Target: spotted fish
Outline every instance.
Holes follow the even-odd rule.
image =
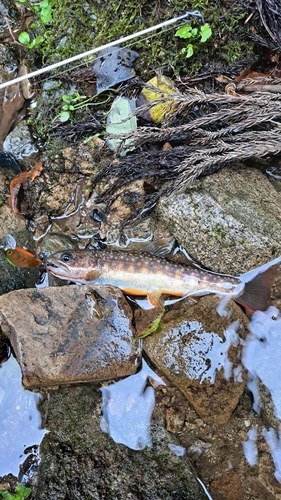
[[[79,284],[113,285],[119,288],[124,292],[131,295],[146,296],[152,306],[157,306],[162,295],[166,295],[178,297],[193,297],[214,294],[230,297],[253,310],[257,309],[266,310],[270,303],[270,291],[275,273],[275,269],[268,269],[254,278],[251,282],[246,284],[239,278],[230,276],[220,275],[195,268],[173,263],[161,258],[144,253],[137,254],[126,252],[93,251],[83,250],[72,251],[68,250],[51,255],[47,260],[47,269],[56,277]]]

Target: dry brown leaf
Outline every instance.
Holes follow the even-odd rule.
[[[9,199],[9,203],[14,213],[21,213],[18,204],[18,194],[21,186],[24,181],[29,180],[33,181],[37,177],[39,176],[43,168],[42,162],[37,163],[30,171],[26,172],[22,172],[15,177],[15,178],[11,180],[10,185]]]

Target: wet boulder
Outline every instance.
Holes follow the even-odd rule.
[[[205,178],[192,186],[185,193],[169,198],[163,198],[160,202],[158,213],[161,220],[179,242],[190,254],[194,258],[206,267],[218,272],[237,275],[250,270],[271,260],[281,254],[281,193],[277,192],[273,185],[260,170],[242,167],[234,167]]]
[[[25,121],[22,121],[8,134],[3,143],[3,151],[11,154],[24,166],[25,166],[28,170],[31,164],[36,164],[39,160],[39,151],[32,138],[28,127]]]
[[[133,331],[131,310],[120,290],[112,287],[73,286],[51,287],[44,289],[31,289],[14,291],[0,298],[1,320],[3,331],[10,336],[10,340],[23,374],[23,383],[26,389],[34,389],[72,383],[100,381],[134,374],[139,366],[140,354],[138,343],[133,343]]]
[[[165,316],[156,333],[144,339],[144,350],[148,357],[167,378],[180,389],[197,413],[206,423],[215,424],[222,424],[227,422],[237,405],[245,387],[246,373],[241,364],[240,358],[241,352],[240,337],[245,338],[247,331],[247,318],[236,304],[231,303],[229,312],[231,317],[221,317],[216,310],[220,300],[214,297],[208,296],[201,299],[195,306],[184,307],[179,311],[172,311]]]
[[[197,476],[187,455],[182,456],[176,454],[178,443],[175,436],[171,436],[163,427],[163,408],[158,408],[158,415],[153,419],[152,430],[153,449],[148,447],[140,451],[131,450],[126,446],[116,444],[108,435],[100,430],[100,393],[90,384],[82,384],[74,387],[60,387],[58,391],[53,391],[49,397],[40,408],[42,418],[50,432],[45,437],[41,445],[41,459],[38,471],[38,480],[33,493],[33,499],[38,500],[81,498],[101,499],[126,499],[205,500],[207,496],[197,480]],[[172,445],[175,452],[171,451]]]

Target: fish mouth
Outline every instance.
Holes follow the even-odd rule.
[[[49,268],[49,267],[54,268],[59,268],[59,266],[53,262],[49,260],[46,262],[46,267]]]

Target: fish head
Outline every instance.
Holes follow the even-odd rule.
[[[89,255],[89,252],[81,251],[76,251],[66,250],[54,254],[48,257],[46,264],[48,271],[55,276],[61,279],[67,280],[79,283],[87,283],[93,281],[98,276],[100,267],[98,258],[95,258],[95,254]]]

